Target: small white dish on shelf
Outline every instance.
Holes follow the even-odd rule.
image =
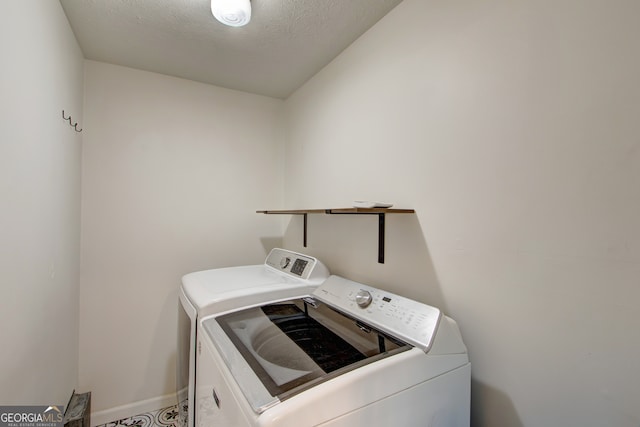
[[[368,201],[363,201],[359,200],[353,202],[353,207],[360,208],[389,208],[393,206],[393,204],[380,202]]]

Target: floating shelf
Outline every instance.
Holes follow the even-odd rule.
[[[294,210],[262,210],[256,211],[256,213],[269,214],[294,215],[303,215],[303,245],[307,248],[307,218],[308,214],[349,215],[378,215],[378,263],[384,263],[385,243],[385,220],[386,214],[402,214],[415,213],[415,210],[411,209],[372,208],[332,208],[330,209],[316,209]]]

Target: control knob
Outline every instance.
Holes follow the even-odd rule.
[[[361,308],[365,308],[371,304],[372,300],[372,296],[370,292],[365,290],[359,290],[356,295],[355,298],[356,302]]]
[[[280,262],[280,267],[283,269],[287,268],[291,261],[292,260],[288,257],[283,257]]]

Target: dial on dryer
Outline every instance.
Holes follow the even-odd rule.
[[[291,258],[287,257],[283,257],[280,262],[280,267],[283,269],[287,268],[289,265],[291,261]]]

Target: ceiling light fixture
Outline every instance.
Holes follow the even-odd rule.
[[[245,25],[251,20],[251,7],[250,0],[211,0],[211,9],[214,16],[217,20],[226,25],[236,27]]]

